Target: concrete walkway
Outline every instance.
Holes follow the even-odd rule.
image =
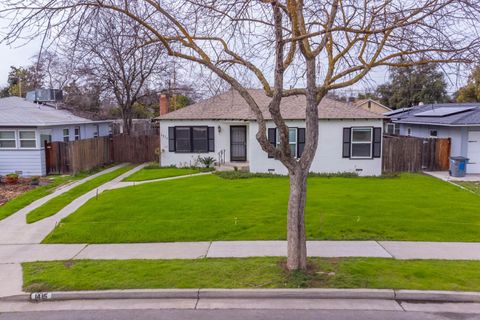
[[[121,260],[136,259],[191,259],[206,258],[253,257],[261,257],[265,256],[274,257],[287,256],[287,246],[286,241],[215,241],[212,242],[143,243],[131,244],[41,244],[0,245],[0,263],[7,264],[16,264],[25,262],[82,259]],[[308,256],[313,257],[363,257],[386,258],[402,260],[419,259],[467,260],[475,260],[480,261],[480,243],[453,243],[431,242],[363,241],[307,241]]]
[[[429,175],[447,182],[470,181],[468,182],[479,182],[480,180],[480,174],[468,174],[464,177],[451,177],[448,171],[424,171],[425,174]]]
[[[9,217],[0,222],[0,244],[33,244],[40,243],[55,227],[61,220],[77,210],[80,207],[100,193],[111,188],[126,177],[143,168],[145,165],[140,165],[95,189],[88,192],[76,199],[70,203],[56,214],[52,216],[31,224],[26,224],[26,215],[31,211],[39,207],[52,198],[61,194],[80,184],[92,179],[100,175],[113,171],[125,165],[119,165],[103,171],[95,175],[84,179],[68,187],[55,192],[50,195],[38,200]],[[3,261],[0,258],[0,263]]]
[[[201,173],[191,174],[187,175],[177,176],[150,180],[138,181],[122,181],[117,183],[110,188],[111,189],[115,189],[140,185],[148,183],[152,183],[156,182],[173,180],[182,179],[190,177],[200,176],[205,175],[209,175],[213,173],[211,172],[203,172]]]

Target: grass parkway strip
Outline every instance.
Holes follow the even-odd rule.
[[[57,227],[43,242],[48,243],[132,243],[155,242],[237,240],[286,240],[286,212],[288,197],[288,177],[269,177],[237,179],[225,179],[216,175],[208,175],[152,183],[108,191],[101,194],[98,199],[92,199],[74,213],[61,221]],[[308,194],[306,210],[306,229],[308,240],[386,240],[471,242],[480,241],[480,196],[440,180],[419,174],[404,174],[394,178],[375,178],[311,177],[308,181]]]
[[[128,165],[108,173],[101,175],[78,186],[52,199],[36,209],[28,213],[27,218],[27,223],[33,223],[53,215],[55,214],[71,202],[80,196],[90,191],[132,169],[134,166]]]
[[[480,287],[480,262],[465,261],[419,260],[404,261],[376,258],[355,258],[333,259],[313,258],[309,259],[309,269],[306,273],[302,272],[289,273],[284,267],[285,259],[272,257],[270,258],[240,258],[184,260],[128,260],[124,261],[108,260],[93,261],[89,260],[23,263],[24,290],[28,292],[51,291],[128,289],[153,288],[356,288],[479,291]]]
[[[82,172],[77,174],[73,176],[67,175],[51,176],[52,181],[48,185],[40,186],[28,191],[0,206],[0,220],[4,219],[37,200],[46,196],[52,193],[59,187],[64,184],[75,181],[80,180],[96,173],[101,170],[106,168],[100,168],[87,172]]]

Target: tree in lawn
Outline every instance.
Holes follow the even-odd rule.
[[[464,87],[460,88],[456,94],[456,101],[461,103],[470,102],[480,102],[480,65],[476,65],[472,70],[467,83]]]
[[[380,102],[394,109],[409,107],[417,105],[421,102],[426,103],[438,103],[447,102],[451,99],[447,94],[447,84],[443,72],[439,71],[439,64],[426,64],[403,68],[391,68],[389,76],[390,80],[387,84],[379,85],[376,91],[376,95],[380,98]]]
[[[195,0],[166,0],[162,1],[140,0],[134,2],[115,0],[52,0],[48,4],[38,5],[37,0],[27,0],[19,7],[28,9],[12,30],[12,35],[19,34],[21,28],[54,18],[57,26],[80,26],[85,17],[95,17],[99,12],[115,11],[138,23],[148,39],[141,46],[157,45],[163,47],[169,55],[204,67],[228,83],[246,102],[255,116],[259,128],[256,138],[263,150],[278,159],[288,170],[290,181],[287,226],[288,251],[287,266],[290,270],[307,268],[307,258],[304,214],[305,210],[308,173],[317,149],[319,129],[318,116],[318,105],[330,90],[348,87],[363,79],[372,69],[380,66],[403,67],[433,63],[469,62],[478,55],[479,43],[475,37],[477,25],[471,20],[479,10],[477,0],[423,0],[413,1],[393,0],[389,1],[325,0],[231,0],[217,1]],[[282,98],[294,95],[306,96],[306,131],[305,148],[300,159],[295,159],[290,152],[287,125],[280,111]],[[279,132],[279,147],[274,147],[267,139],[266,116],[247,89],[253,84],[261,86],[270,100],[267,110]],[[12,0],[10,9],[19,10]]]

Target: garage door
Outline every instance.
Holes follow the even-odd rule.
[[[469,131],[468,136],[468,153],[467,157],[469,158],[469,162],[467,166],[467,172],[470,173],[480,173],[480,131]]]

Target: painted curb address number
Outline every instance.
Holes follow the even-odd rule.
[[[50,300],[52,299],[52,293],[32,293],[31,296],[31,300],[39,301]]]

